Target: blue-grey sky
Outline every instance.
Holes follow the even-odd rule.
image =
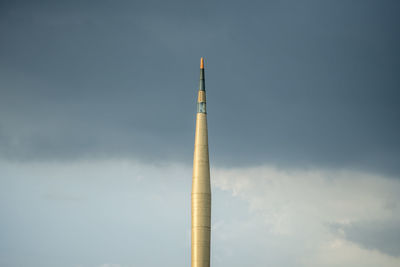
[[[210,155],[214,173],[213,246],[213,266],[264,266],[268,264],[284,266],[396,266],[400,261],[400,247],[396,239],[400,232],[400,217],[395,215],[400,207],[400,92],[400,4],[396,1],[15,1],[2,0],[0,7],[0,216],[7,219],[0,222],[0,266],[155,266],[167,261],[172,266],[186,266],[190,261],[190,207],[190,167],[192,162],[196,92],[199,78],[199,58],[205,57],[208,104]],[[304,247],[307,231],[302,235],[297,230],[320,229]],[[165,202],[175,203],[170,214],[165,213]],[[153,249],[160,257],[156,259],[149,254]],[[160,191],[154,198],[153,187]]]

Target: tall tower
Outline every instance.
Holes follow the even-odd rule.
[[[201,57],[200,66],[200,79],[197,104],[196,126],[195,135],[194,157],[193,166],[191,212],[192,220],[191,260],[191,267],[210,267],[210,245],[211,223],[211,199],[210,176],[209,160],[208,141],[207,118],[206,107],[205,77],[204,72],[204,61]]]

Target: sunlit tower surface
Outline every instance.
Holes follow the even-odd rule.
[[[194,155],[192,184],[191,207],[191,231],[192,235],[191,244],[191,267],[210,267],[210,248],[211,226],[211,197],[210,176],[208,139],[207,118],[206,105],[205,78],[204,69],[204,61],[201,57],[200,68],[200,80],[198,94],[195,136]]]

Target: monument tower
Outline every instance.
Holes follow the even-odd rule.
[[[204,59],[201,57],[200,66],[200,79],[197,104],[197,108],[194,151],[192,186],[191,205],[191,264],[192,267],[210,267],[210,246],[211,224],[211,198],[210,175],[208,141],[207,119],[204,65]]]

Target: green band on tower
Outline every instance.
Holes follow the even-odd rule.
[[[199,86],[199,90],[204,91],[205,91],[205,78],[204,69],[200,69],[200,79]]]

